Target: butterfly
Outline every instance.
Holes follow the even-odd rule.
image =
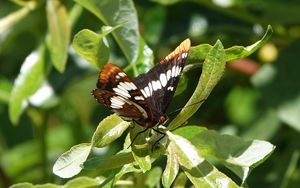
[[[191,43],[189,39],[186,39],[172,52],[164,58],[145,74],[141,74],[137,77],[131,78],[119,67],[111,63],[107,63],[100,72],[96,86],[98,87],[91,92],[91,93],[98,102],[119,115],[124,121],[133,121],[146,129],[156,127],[154,126],[163,125],[168,119],[166,111],[175,92],[177,86],[188,55]]]

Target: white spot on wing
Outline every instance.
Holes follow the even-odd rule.
[[[170,80],[171,76],[171,70],[168,70],[167,73],[167,80]]]
[[[118,88],[122,89],[126,91],[130,91],[130,87],[126,86],[128,85],[123,82],[120,82],[118,86]]]
[[[178,76],[180,72],[179,73],[180,67],[178,66],[176,66],[176,76]]]
[[[132,90],[136,90],[137,88],[135,84],[131,82],[127,82],[128,85],[130,86]]]
[[[120,89],[121,88],[113,88],[113,91],[117,92],[115,93],[117,94],[124,97],[125,98],[130,98],[131,97],[129,93],[128,92],[128,91]]]
[[[125,103],[124,99],[123,98],[118,96],[113,96],[115,97],[111,97],[110,100],[111,104],[111,108],[118,109],[122,108]]]
[[[163,73],[161,73],[160,76],[160,81],[162,86],[165,87],[167,83],[167,78],[165,74]]]
[[[143,89],[139,90],[141,91],[144,97],[148,97],[147,96],[144,90]]]
[[[150,81],[148,84],[148,86],[150,90],[150,95],[154,94],[153,93],[153,89]]]
[[[161,84],[159,80],[155,81],[152,81],[153,89],[155,91],[162,88]]]
[[[121,77],[125,77],[127,75],[123,72],[119,72],[118,75]]]
[[[144,100],[144,97],[140,96],[135,96],[134,99],[137,100]]]
[[[174,87],[170,86],[166,89],[172,91],[173,91]]]
[[[145,93],[146,93],[146,97],[150,97],[151,95],[150,96],[150,91],[148,86],[147,85],[144,89]]]
[[[176,66],[173,66],[172,69],[172,75],[170,76],[175,77],[176,75]]]

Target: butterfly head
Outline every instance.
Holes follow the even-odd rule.
[[[168,121],[168,117],[167,116],[163,114],[163,116],[162,114],[159,118],[159,122],[158,125],[163,125]]]

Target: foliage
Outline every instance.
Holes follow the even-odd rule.
[[[8,2],[0,2],[0,110],[1,114],[0,137],[0,187],[62,187],[110,187],[114,186],[135,187],[182,187],[194,185],[198,187],[296,187],[299,182],[299,145],[297,141],[300,129],[299,110],[299,85],[296,81],[300,69],[297,63],[300,33],[297,24],[299,20],[298,5],[281,1],[238,1],[227,4],[207,0],[201,1],[157,0],[144,2],[127,0],[76,0],[72,1],[52,0],[12,0]],[[125,121],[96,103],[89,94],[97,78],[98,70],[108,61],[118,64],[132,77],[145,72],[154,66],[154,57],[163,57],[186,37],[191,38],[192,44],[185,69],[176,92],[174,101],[169,108],[170,112],[182,108],[166,127],[158,127],[167,135],[162,139],[155,131],[149,130],[139,135],[133,144],[133,139],[143,128]],[[277,13],[287,9],[289,13],[285,18]],[[267,24],[274,25],[274,36],[270,38],[273,31]],[[257,40],[264,30],[265,34],[261,39]],[[253,44],[246,47],[235,44]]]

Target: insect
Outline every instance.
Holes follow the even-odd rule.
[[[92,91],[92,94],[98,102],[118,114],[124,121],[133,121],[146,129],[155,127],[159,125],[164,125],[168,119],[166,111],[175,92],[178,83],[190,49],[190,40],[186,39],[172,52],[163,59],[150,70],[146,73],[133,78],[130,78],[122,69],[115,65],[110,63],[107,63],[100,72],[97,83],[97,88]]]

